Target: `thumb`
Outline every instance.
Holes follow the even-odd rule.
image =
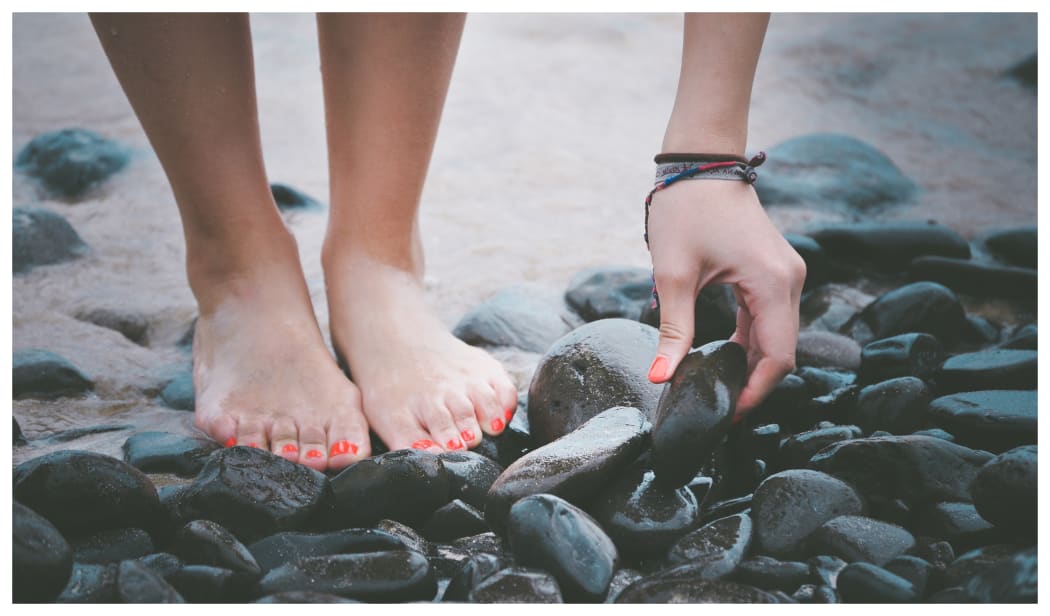
[[[659,341],[655,357],[648,374],[649,381],[653,383],[662,383],[668,381],[674,373],[678,365],[691,348],[694,334],[695,295],[688,289],[671,287],[666,293],[660,293],[660,314]]]

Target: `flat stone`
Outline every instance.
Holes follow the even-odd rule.
[[[495,573],[512,565],[511,559],[486,553],[480,553],[470,555],[461,562],[456,570],[451,576],[448,584],[442,597],[442,601],[468,601],[470,592],[474,589],[484,580]]]
[[[420,526],[438,509],[449,501],[449,477],[440,459],[433,454],[417,450],[400,450],[383,454],[351,464],[330,481],[337,512],[343,524],[351,526],[369,526],[384,518],[398,521],[413,526]]]
[[[458,499],[478,509],[484,510],[487,492],[498,477],[505,469],[493,460],[472,451],[454,451],[440,453],[438,457],[446,471],[449,483],[449,498]]]
[[[1037,603],[1038,597],[1037,549],[1033,547],[1016,554],[1002,562],[991,566],[971,578],[963,587],[964,594],[973,601],[984,603]]]
[[[290,591],[288,592],[275,593],[255,600],[254,603],[271,604],[324,604],[347,603],[361,603],[358,601],[348,599],[327,593],[321,593],[309,591]]]
[[[870,505],[886,503],[899,499],[910,505],[945,501],[970,502],[969,487],[980,467],[993,457],[986,452],[977,451],[937,438],[926,436],[907,435],[899,436],[871,437],[840,442],[817,454],[810,460],[810,468],[835,476],[858,488]]]
[[[1036,269],[990,265],[963,259],[955,259],[940,257],[921,257],[913,260],[908,267],[908,277],[912,280],[932,281],[942,284],[956,292],[981,297],[1036,300],[1038,288],[1038,278]]]
[[[66,199],[77,199],[90,189],[125,167],[129,160],[130,152],[126,147],[89,130],[78,128],[68,128],[41,134],[34,138],[20,150],[15,160],[15,169],[39,180],[47,191],[55,196]]]
[[[704,508],[701,523],[707,523],[725,517],[736,514],[749,512],[753,501],[753,494],[747,494],[743,496],[715,501]]]
[[[1037,531],[1037,496],[1038,476],[1037,445],[1028,445],[1009,450],[999,455],[979,469],[971,487],[974,504],[981,517],[1005,531],[1018,536],[1035,538]]]
[[[1012,544],[992,544],[975,549],[965,553],[952,560],[942,572],[941,577],[942,586],[947,587],[963,586],[972,578],[977,575],[1009,560],[1019,551],[1017,546]]]
[[[101,565],[74,563],[68,582],[59,596],[55,599],[56,603],[115,603],[119,601],[117,590],[118,564]]]
[[[190,603],[216,603],[243,602],[247,599],[247,585],[240,573],[226,568],[203,565],[188,565],[181,568],[166,579],[185,600]]]
[[[861,384],[869,384],[900,377],[910,376],[925,380],[930,379],[943,362],[944,352],[941,343],[932,335],[921,333],[907,333],[870,342],[862,349],[858,379]]]
[[[1006,341],[1001,346],[1001,348],[1008,349],[1036,350],[1038,345],[1038,329],[1036,324],[1032,323],[1024,326],[1014,331]]]
[[[70,578],[73,564],[72,549],[58,529],[45,518],[17,501],[13,501],[12,524],[13,528],[12,553],[12,598],[15,603],[40,603],[53,601],[63,590]]]
[[[933,565],[924,559],[910,555],[902,555],[892,559],[882,566],[888,571],[911,582],[919,596],[924,595],[930,578],[936,573]]]
[[[666,579],[656,576],[640,579],[629,586],[617,597],[616,603],[688,604],[693,603],[778,603],[777,598],[770,593],[752,586],[721,580],[705,580],[701,578],[678,578]]]
[[[960,444],[998,453],[1023,445],[1035,444],[1037,437],[1037,390],[989,390],[959,393],[934,399],[929,405],[928,416],[933,423],[954,435]]]
[[[176,572],[187,565],[178,557],[168,552],[157,552],[133,559],[136,562],[153,571],[166,579],[170,577]]]
[[[479,583],[470,593],[468,599],[469,603],[564,603],[555,577],[545,571],[516,566],[501,570],[489,576]]]
[[[483,513],[472,506],[458,499],[455,499],[435,511],[423,526],[422,533],[428,540],[442,542],[475,535],[488,530]]]
[[[884,294],[867,306],[844,325],[841,331],[864,345],[872,341],[906,333],[927,333],[934,336],[943,343],[950,344],[957,340],[966,322],[965,313],[955,293],[946,287],[934,282],[914,282]]]
[[[792,598],[797,602],[803,604],[834,604],[841,603],[841,600],[834,588],[825,585],[803,584],[792,594]]]
[[[1012,265],[1028,268],[1038,268],[1037,256],[1038,252],[1038,234],[1036,225],[1000,229],[989,232],[984,238],[984,246],[997,257]]]
[[[71,536],[115,528],[137,527],[149,530],[157,528],[166,522],[154,485],[146,475],[116,458],[91,452],[68,450],[43,455],[23,463],[14,469],[14,498],[42,515],[67,536]]]
[[[910,376],[905,376],[884,381],[862,388],[858,394],[856,403],[850,410],[849,419],[867,435],[879,430],[898,435],[913,433],[921,427],[925,422],[931,396],[926,383],[918,378]]]
[[[144,346],[148,343],[149,322],[145,316],[138,313],[105,308],[96,308],[91,310],[80,312],[76,315],[77,319],[83,321],[118,332],[134,343]]]
[[[282,532],[273,534],[249,545],[248,550],[263,572],[266,572],[288,562],[305,558],[350,553],[376,552],[405,549],[405,543],[395,536],[382,530],[358,528],[350,528],[341,530],[321,533],[293,532]]]
[[[242,541],[251,541],[281,531],[307,529],[330,504],[331,492],[326,477],[317,471],[256,448],[238,446],[217,451],[210,457],[193,483],[179,492],[174,507],[175,517],[182,523],[198,519],[210,520],[222,525]]]
[[[841,259],[854,262],[863,262],[883,271],[902,271],[914,258],[932,256],[968,259],[970,255],[970,247],[966,240],[950,228],[930,222],[896,221],[892,222],[873,222],[825,225],[808,234],[820,244],[831,259]]]
[[[14,399],[52,399],[79,395],[94,389],[93,381],[66,359],[52,352],[39,349],[26,349],[15,352],[13,358],[12,387]]]
[[[926,506],[918,512],[917,518],[916,531],[928,536],[942,538],[951,542],[954,548],[960,551],[964,551],[995,542],[1003,537],[1004,533],[998,532],[990,522],[982,518],[972,503],[943,502]]]
[[[316,210],[323,209],[324,205],[319,201],[299,190],[289,185],[281,183],[270,183],[271,193],[278,208],[281,212],[299,210]]]
[[[736,514],[712,522],[684,536],[671,547],[667,554],[667,563],[675,566],[688,565],[690,577],[700,577],[711,580],[721,578],[733,572],[742,561],[751,544],[752,538],[752,520],[747,514]],[[664,572],[665,575],[682,575],[672,573],[674,569]]]
[[[310,591],[326,593],[369,602],[401,602],[432,599],[436,591],[436,583],[426,557],[413,550],[391,551],[309,557],[295,560],[270,570],[258,583],[258,594],[265,595],[294,591]]]
[[[544,353],[556,341],[583,322],[567,311],[562,301],[555,297],[551,297],[537,289],[519,285],[500,290],[466,313],[453,328],[453,335],[471,345],[482,347],[512,347],[535,353]]]
[[[626,568],[622,568],[617,570],[614,574],[605,598],[602,602],[607,604],[614,603],[624,589],[637,580],[644,577],[642,573],[633,569]]]
[[[189,564],[224,568],[253,577],[260,575],[261,569],[251,552],[230,532],[219,524],[209,520],[195,520],[188,523],[176,532],[172,542],[173,553]]]
[[[74,260],[88,253],[89,249],[69,222],[59,214],[42,208],[32,207],[15,207],[13,211],[12,242],[12,256],[13,274],[18,275],[24,274],[37,267],[56,264]]]
[[[757,555],[740,562],[732,574],[732,580],[753,586],[761,588],[793,592],[808,581],[810,576],[810,568],[807,563],[794,561],[782,561],[766,556]]]
[[[120,563],[117,570],[117,594],[121,603],[185,603],[184,599],[164,578],[141,564],[131,560],[127,560]]]
[[[610,318],[622,318],[636,321],[640,320],[643,310],[651,302],[653,285],[652,272],[648,268],[632,267],[597,267],[586,269],[576,274],[570,282],[565,293],[565,300],[587,322]]]
[[[844,560],[836,556],[830,555],[818,555],[810,558],[806,561],[810,568],[810,576],[814,583],[830,586],[832,588],[836,587],[838,575],[845,567],[848,563]]]
[[[488,554],[499,557],[509,557],[506,542],[499,536],[492,532],[485,532],[474,536],[461,538],[451,542],[452,546],[463,549],[471,554]]]
[[[210,439],[199,437],[194,437],[164,432],[142,432],[133,435],[126,440],[122,448],[125,462],[147,473],[170,473],[185,477],[194,477],[200,471],[209,455],[220,448],[219,444]]]
[[[845,567],[839,575],[837,588],[846,603],[908,603],[917,601],[920,597],[914,585],[907,580],[875,565],[865,562],[855,562]]]
[[[804,293],[801,298],[800,309],[800,325],[803,330],[839,332],[846,323],[862,309],[876,299],[874,296],[842,283],[827,283]]]
[[[800,331],[796,349],[796,363],[800,366],[810,366],[850,371],[855,371],[861,366],[861,347],[851,338],[831,332],[815,330]]]
[[[1037,351],[1024,350],[991,349],[957,355],[947,359],[934,376],[939,391],[946,394],[964,391],[991,390],[1034,390],[1037,386]]]
[[[642,412],[635,408],[617,407],[603,412],[582,425],[573,432],[527,454],[508,467],[493,484],[488,494],[485,511],[486,519],[493,528],[502,528],[512,505],[520,499],[533,494],[547,493],[581,503],[594,496],[636,458],[649,443],[650,425]]]
[[[167,383],[167,384],[161,392],[160,397],[164,404],[170,408],[177,410],[193,411],[195,408],[195,393],[192,372],[188,369],[181,372]]]
[[[658,332],[654,328],[624,319],[602,319],[577,328],[556,342],[540,360],[528,390],[528,416],[531,434],[537,445],[545,444],[567,434],[598,414],[612,407],[623,406],[638,408],[648,419],[654,416],[662,386],[650,383],[647,374],[657,346]]]
[[[780,468],[805,468],[812,456],[827,447],[835,443],[854,438],[854,430],[847,426],[835,426],[802,432],[786,438],[781,444],[778,459]]]
[[[754,522],[754,541],[756,553],[781,558],[789,558],[803,552],[805,542],[811,534],[827,521],[841,515],[863,513],[864,505],[856,491],[848,484],[827,474],[808,470],[795,469],[781,472],[766,478],[756,489],[752,503],[752,518]]]
[[[125,528],[105,530],[75,539],[71,544],[74,551],[74,560],[81,563],[100,564],[114,563],[129,559],[138,558],[153,553],[155,548],[152,538],[146,531],[138,528]]]
[[[840,557],[848,562],[867,562],[880,566],[894,558],[910,551],[915,545],[915,538],[906,530],[898,526],[864,516],[844,515],[827,521],[811,535],[808,541],[811,554],[828,554]]]
[[[816,368],[809,366],[802,366],[796,370],[796,374],[805,381],[810,397],[817,397],[829,394],[834,391],[855,384],[855,374],[850,372]]]

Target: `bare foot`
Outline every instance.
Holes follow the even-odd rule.
[[[446,326],[426,309],[420,274],[360,256],[325,257],[325,270],[333,344],[349,365],[352,378],[362,391],[364,412],[370,426],[391,450],[413,448],[437,452],[476,447],[485,434],[496,435],[504,430],[517,405],[517,390],[502,365],[488,354],[453,337]]]
[[[209,272],[190,276],[202,311],[196,326],[193,351],[196,398],[195,424],[222,444],[258,447],[320,471],[341,468],[370,455],[370,443],[358,389],[344,376],[326,347],[315,318],[293,241],[288,235],[270,246],[255,264],[234,274]]]

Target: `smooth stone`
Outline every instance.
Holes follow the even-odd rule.
[[[118,564],[116,584],[118,597],[122,603],[185,603],[184,598],[161,576],[143,565],[132,560],[127,560]]]
[[[474,536],[461,538],[451,542],[452,546],[463,549],[471,554],[488,554],[499,557],[509,557],[506,542],[499,536],[492,532],[485,532]]]
[[[962,391],[993,390],[1034,390],[1037,386],[1037,352],[1025,350],[989,349],[954,356],[947,359],[933,377],[941,394],[948,394]]]
[[[125,462],[147,473],[171,473],[183,477],[193,477],[200,471],[209,455],[220,448],[219,444],[208,438],[187,436],[164,432],[141,432],[133,435],[127,439],[122,447]]]
[[[564,603],[557,581],[554,576],[545,571],[516,566],[503,569],[487,577],[471,590],[467,600],[471,603]]]
[[[81,312],[76,315],[76,319],[94,324],[98,326],[113,330],[121,334],[129,340],[141,346],[146,346],[148,342],[148,336],[149,322],[144,315],[132,312],[128,312],[106,308],[97,308],[92,310]]]
[[[498,477],[505,469],[493,460],[472,451],[454,452],[442,452],[438,457],[446,471],[449,482],[449,498],[454,499],[459,499],[480,510],[484,509],[487,492]]]
[[[953,548],[949,542],[934,538],[918,537],[914,555],[925,560],[930,563],[939,574],[945,570],[956,558],[956,554]]]
[[[861,428],[863,434],[869,435],[878,430],[899,435],[914,433],[924,424],[931,397],[926,383],[918,378],[910,376],[904,376],[887,380],[862,388],[858,394],[856,404],[850,409],[849,420]]]
[[[188,603],[218,603],[243,602],[247,596],[248,586],[241,575],[237,572],[226,568],[203,565],[187,565],[165,578]]]
[[[947,587],[963,586],[973,577],[1011,559],[1019,550],[1018,546],[1010,544],[993,544],[974,549],[959,556],[950,562],[941,575],[942,586]]]
[[[956,292],[981,297],[1035,300],[1038,289],[1038,277],[1036,269],[989,265],[968,260],[939,257],[921,257],[913,260],[908,267],[908,277],[912,280],[932,281],[942,284]]]
[[[195,409],[195,393],[192,373],[188,368],[180,373],[168,382],[161,392],[160,397],[164,404],[170,408],[177,410],[192,411]]]
[[[752,541],[753,525],[749,516],[745,514],[737,514],[714,521],[686,535],[673,544],[667,553],[667,562],[674,566],[686,565],[690,568],[689,577],[697,576],[710,580],[721,578],[733,572],[741,562],[748,551]],[[672,570],[664,573],[673,576]]]
[[[837,556],[848,562],[866,562],[881,566],[890,560],[912,550],[915,545],[915,538],[905,529],[895,525],[868,517],[852,515],[843,515],[827,521],[811,535],[808,541],[810,554],[828,554]]]
[[[869,384],[900,377],[910,376],[925,380],[930,379],[943,362],[944,350],[938,339],[926,333],[908,333],[873,341],[863,347],[858,375],[858,381],[863,384]]]
[[[57,603],[118,603],[117,585],[118,564],[99,565],[74,563],[68,581],[55,601]]]
[[[711,496],[714,485],[713,478],[701,475],[698,475],[685,486],[693,495],[696,501],[701,508],[705,507],[709,496]]]
[[[438,591],[433,600],[438,601],[444,600],[444,592],[450,579],[457,571],[461,565],[473,555],[466,551],[447,544],[433,544],[430,552],[426,555],[431,566],[433,574],[438,582]]]
[[[915,257],[934,256],[968,259],[970,255],[970,247],[966,240],[950,228],[931,222],[900,221],[896,222],[874,222],[824,225],[809,233],[827,253],[830,258],[864,262],[881,271],[902,271]]]
[[[257,448],[238,446],[219,450],[210,456],[193,483],[179,492],[174,508],[177,520],[183,523],[198,519],[211,520],[223,526],[241,541],[247,542],[281,531],[306,529],[326,509],[331,497],[331,490],[325,476],[319,472]]]
[[[1002,327],[999,324],[977,315],[967,314],[966,318],[967,324],[962,333],[961,338],[963,342],[970,343],[982,347],[998,343],[1001,337],[1001,331]]]
[[[807,384],[802,378],[795,374],[788,374],[776,385],[764,401],[744,417],[744,423],[749,426],[756,426],[769,423],[786,424],[782,419],[794,417],[797,410],[804,406],[812,397]]]
[[[274,593],[255,600],[254,603],[267,604],[324,604],[347,603],[359,603],[361,602],[327,593],[323,593],[308,591],[291,591],[287,592]]]
[[[653,283],[651,270],[646,267],[591,267],[577,273],[569,283],[565,293],[565,301],[587,322],[610,318],[623,318],[635,321],[640,320],[644,309],[652,300]]]
[[[1024,326],[1013,332],[1010,336],[1000,347],[1006,349],[1031,350],[1036,350],[1038,345],[1038,332],[1037,325],[1033,323]]]
[[[822,369],[809,366],[802,366],[796,370],[796,374],[805,382],[810,396],[815,397],[826,395],[836,390],[852,385],[855,381],[855,373],[834,370]]]
[[[1012,534],[1035,537],[1037,533],[1037,496],[1038,476],[1037,445],[1029,445],[1012,449],[1001,454],[980,468],[975,477],[971,488],[974,504],[981,517],[998,527]]]
[[[795,251],[801,256],[806,266],[806,277],[803,289],[811,289],[827,281],[831,268],[828,255],[821,245],[810,237],[804,235],[785,233],[784,237]]]
[[[270,570],[258,583],[258,594],[265,595],[293,591],[312,591],[332,594],[369,602],[402,602],[416,600],[428,600],[435,595],[436,583],[427,558],[412,550],[391,551],[333,555],[301,558]]]
[[[1034,51],[1031,55],[1009,68],[1006,72],[1006,76],[1014,79],[1034,93],[1037,91],[1038,77],[1038,60],[1037,53]]]
[[[1000,532],[988,521],[982,518],[972,503],[943,502],[926,506],[917,513],[916,531],[925,535],[941,538],[949,541],[957,551],[965,551],[995,542],[1003,537],[1004,533]]]
[[[940,428],[928,428],[930,429],[918,430],[912,433],[912,434],[924,436],[929,436],[952,442],[956,441],[954,435]]]
[[[144,530],[138,528],[109,529],[75,539],[70,543],[73,550],[73,557],[76,562],[95,564],[104,564],[118,562],[129,559],[133,559],[148,555],[154,552],[155,548],[152,537]]]
[[[860,389],[857,385],[851,384],[833,390],[826,394],[815,397],[809,400],[792,414],[780,417],[781,422],[786,425],[789,431],[794,432],[805,431],[815,425],[819,430],[821,426],[832,427],[845,420],[851,415]],[[859,436],[860,432],[858,427],[855,436]],[[820,422],[829,422],[829,426]]]
[[[918,189],[915,183],[903,174],[891,160],[870,144],[848,135],[833,133],[814,133],[793,138],[779,144],[769,150],[768,160],[759,170],[760,179],[754,186],[763,205],[804,204],[863,212],[908,201],[915,195]]]
[[[732,574],[732,580],[761,588],[789,592],[793,592],[810,579],[810,567],[807,563],[794,561],[781,561],[767,556],[757,555],[740,562]]]
[[[738,497],[716,501],[704,509],[701,522],[706,524],[712,521],[740,513],[746,513],[750,510],[753,500],[753,494],[746,494],[746,495]]]
[[[851,338],[831,332],[815,330],[799,331],[796,352],[796,362],[798,366],[811,366],[821,368],[829,368],[838,370],[855,371],[861,366],[861,347]]]
[[[845,324],[841,331],[864,345],[872,341],[906,333],[929,333],[944,343],[951,344],[957,340],[966,322],[965,313],[957,296],[949,288],[934,282],[914,282],[883,294],[867,306]]]
[[[834,427],[817,429],[799,433],[786,438],[781,444],[778,456],[781,468],[805,468],[811,457],[828,446],[854,437],[854,431],[848,426],[836,426]]]
[[[467,601],[471,591],[479,585],[483,580],[497,572],[510,566],[511,562],[509,558],[483,553],[471,554],[461,562],[456,570],[451,576],[441,601]]]
[[[344,526],[369,526],[384,518],[398,521],[413,526],[420,526],[438,509],[449,502],[449,478],[440,458],[431,453],[409,449],[386,453],[354,463],[330,480],[331,487],[338,517]]]
[[[351,553],[374,552],[405,549],[405,544],[399,538],[385,531],[359,528],[349,528],[341,530],[323,533],[287,532],[276,533],[250,544],[248,550],[263,572],[269,571],[287,562],[312,557]]]
[[[538,289],[519,285],[500,290],[466,313],[453,328],[452,334],[470,345],[482,347],[514,347],[528,352],[543,353],[556,341],[581,324],[580,320],[566,310],[560,299],[549,297]]]
[[[255,577],[261,574],[261,568],[252,554],[230,531],[215,522],[208,520],[195,520],[188,523],[176,532],[171,545],[173,553],[191,565],[201,565],[224,568]]]
[[[731,427],[737,398],[747,379],[747,357],[744,348],[733,342],[716,342],[691,352],[682,360],[660,397],[652,430],[652,462],[657,482],[670,487],[681,487],[687,484],[710,458],[714,448],[723,440]]]
[[[531,436],[523,439],[521,434],[509,426],[498,436],[485,435],[480,444],[469,451],[487,458],[503,468],[512,464],[534,448]]]
[[[73,551],[59,530],[44,517],[18,502],[13,500],[12,528],[14,534],[11,546],[12,556],[12,598],[15,603],[40,603],[53,601],[62,591],[70,579],[73,567]]]
[[[13,438],[13,446],[20,446],[28,444],[28,441],[25,437],[18,422],[17,418],[13,417],[13,428],[12,432]]]
[[[94,389],[93,381],[66,359],[50,351],[38,349],[26,349],[14,352],[12,366],[12,392],[15,399],[52,399],[79,395]]]
[[[507,523],[507,533],[512,551],[518,563],[548,571],[555,577],[565,599],[571,601],[600,602],[605,595],[619,559],[615,545],[597,522],[585,512],[561,498],[548,494],[536,494],[519,500],[511,507]]]
[[[643,413],[636,408],[616,407],[609,409],[594,417],[569,434],[530,452],[509,466],[492,485],[487,496],[485,511],[486,519],[493,528],[502,528],[512,505],[520,499],[533,494],[547,493],[581,503],[588,500],[599,492],[642,452],[649,442],[650,425]]]
[[[729,338],[735,330],[737,306],[732,289],[729,285],[709,284],[703,288],[697,296],[694,306],[694,335],[691,347],[699,347],[711,342]],[[657,329],[660,325],[660,307],[649,304],[643,311],[640,321]]]
[[[659,576],[641,578],[629,586],[616,598],[616,604],[631,603],[677,604],[708,603],[778,603],[777,598],[770,593],[755,587],[723,580],[706,580],[702,578],[674,578],[666,579]]]
[[[281,183],[271,183],[270,190],[275,202],[280,211],[320,209],[324,207],[319,201],[297,189],[289,185]]]
[[[1038,268],[1038,233],[1036,225],[994,230],[984,236],[984,245],[990,252],[1010,265],[1027,268]]]
[[[970,449],[941,439],[927,436],[906,435],[899,436],[871,437],[840,442],[817,454],[810,460],[810,468],[835,476],[858,488],[870,505],[891,502],[899,498],[910,505],[944,501],[970,502],[969,487],[980,467],[992,457],[989,453]]]
[[[38,440],[43,443],[49,444],[64,443],[73,441],[87,436],[127,430],[135,428],[130,424],[105,424],[99,425],[74,428],[40,436]]]
[[[614,603],[625,588],[645,576],[637,570],[626,568],[621,568],[615,572],[611,581],[605,598],[602,602],[608,604]]]
[[[837,589],[846,603],[908,603],[917,601],[919,597],[917,590],[911,582],[880,567],[866,562],[855,562],[846,566],[839,575]]]
[[[806,561],[810,568],[810,577],[813,582],[817,584],[829,586],[833,588],[836,587],[838,575],[845,567],[848,563],[844,560],[836,556],[828,555],[818,555],[810,558]]]
[[[1037,603],[1038,597],[1037,549],[1033,547],[1016,554],[1003,562],[993,565],[971,578],[963,587],[964,594],[973,601],[984,603]]]
[[[431,541],[449,541],[460,538],[474,535],[487,531],[488,527],[485,522],[483,513],[474,507],[458,499],[455,499],[435,511],[423,526],[421,531],[424,537]]]
[[[41,134],[35,137],[20,150],[15,160],[15,169],[39,180],[50,194],[65,199],[76,199],[127,165],[131,152],[124,146],[87,129],[77,128],[68,128]]]
[[[43,455],[20,464],[14,471],[14,498],[45,517],[67,537],[115,528],[135,527],[152,530],[165,522],[155,487],[148,477],[137,469],[113,457],[86,451],[66,450]]]
[[[166,579],[182,568],[187,565],[180,558],[168,552],[158,552],[132,559],[136,562],[153,571]]]
[[[633,555],[649,557],[663,555],[674,542],[700,525],[700,511],[695,493],[686,488],[672,489],[658,485],[653,472],[642,465],[634,465],[619,478],[604,488],[587,508],[613,541],[621,552]]]
[[[854,488],[840,480],[827,474],[810,470],[792,469],[772,475],[764,480],[755,491],[752,503],[752,517],[754,524],[754,541],[756,553],[783,559],[799,555],[804,551],[804,544],[810,535],[828,520],[842,515],[863,513],[864,505]]]
[[[589,419],[612,407],[622,406],[639,408],[648,419],[654,416],[662,386],[648,382],[647,374],[657,346],[658,331],[646,325],[624,319],[602,319],[577,328],[556,342],[539,361],[528,391],[528,417],[532,437],[538,445],[546,444],[573,431]]]
[[[841,603],[841,600],[834,588],[824,585],[802,584],[791,596],[796,602],[804,604],[834,604]]]
[[[1023,445],[1035,444],[1037,437],[1037,390],[1002,390],[972,391],[935,398],[929,405],[928,416],[933,423],[954,435],[960,444],[998,453]]]
[[[901,555],[885,563],[882,567],[896,575],[911,582],[919,596],[924,595],[930,579],[935,573],[934,566],[924,559],[910,555]]]
[[[24,274],[36,267],[61,263],[76,259],[88,253],[89,249],[69,222],[59,214],[39,207],[15,207],[13,211],[12,240],[12,257],[13,273],[17,275]]]
[[[877,298],[856,288],[839,283],[828,283],[803,293],[800,304],[800,324],[802,330],[839,332],[851,318]]]
[[[374,527],[375,530],[381,531],[389,534],[397,538],[408,550],[413,550],[429,557],[435,555],[435,546],[413,528],[394,520],[384,519],[378,522]]]

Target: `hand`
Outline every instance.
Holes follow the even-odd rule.
[[[742,182],[719,180],[684,180],[654,194],[649,213],[649,240],[660,307],[660,341],[649,375],[651,383],[667,382],[690,349],[694,334],[694,306],[699,291],[708,284],[732,284],[738,302],[737,327],[731,339],[747,349],[749,378],[737,401],[737,418],[756,407],[795,366],[795,353],[798,335],[800,294],[806,275],[805,263],[767,217],[752,186]]]

